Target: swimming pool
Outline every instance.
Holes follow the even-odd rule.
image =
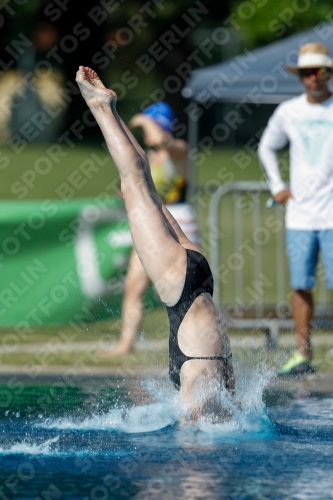
[[[181,427],[177,424],[181,411],[178,395],[165,378],[131,378],[103,377],[67,380],[47,378],[30,381],[12,376],[2,380],[0,388],[0,420],[1,428],[0,451],[0,499],[72,499],[99,500],[124,498],[147,499],[328,499],[333,498],[333,399],[332,394],[325,394],[294,391],[262,389],[266,380],[253,374],[238,385],[238,394],[242,401],[242,408],[234,406],[232,419],[224,424],[205,424]]]

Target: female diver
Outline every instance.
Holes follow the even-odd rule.
[[[105,87],[94,70],[80,65],[76,77],[81,93],[98,124],[120,175],[121,189],[127,211],[133,242],[141,262],[162,301],[166,306],[170,323],[169,356],[169,372],[171,381],[180,392],[186,408],[186,421],[197,422],[202,416],[216,422],[224,418],[225,412],[221,400],[221,393],[224,387],[233,393],[234,389],[234,378],[229,339],[225,328],[212,301],[213,280],[210,268],[204,256],[184,234],[175,220],[162,203],[155,189],[146,155],[116,111],[116,93]]]

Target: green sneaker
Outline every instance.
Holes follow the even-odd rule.
[[[306,374],[313,373],[317,371],[316,367],[313,361],[310,361],[298,351],[295,351],[289,359],[278,372],[278,376],[289,376],[287,375],[296,376]]]

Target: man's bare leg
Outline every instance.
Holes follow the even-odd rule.
[[[122,307],[122,323],[120,340],[114,348],[96,352],[101,357],[129,355],[133,349],[136,336],[142,320],[143,314],[143,296],[149,284],[149,279],[139,259],[135,249],[132,250],[124,288],[124,297]]]
[[[311,332],[311,322],[313,315],[313,300],[311,290],[297,290],[293,289],[292,302],[293,315],[295,326],[298,349],[302,355],[310,360],[312,359]]]

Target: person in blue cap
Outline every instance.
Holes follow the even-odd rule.
[[[196,245],[200,246],[200,239],[196,215],[192,206],[185,202],[188,146],[185,140],[174,137],[172,133],[175,117],[172,108],[165,102],[156,102],[145,109],[140,113],[133,116],[129,123],[130,129],[141,128],[143,136],[143,140],[147,149],[147,156],[150,164],[152,176],[158,194],[162,201],[177,221],[187,237]],[[137,253],[134,248],[130,257],[129,265],[124,287],[124,296],[122,308],[122,323],[120,339],[116,346],[110,349],[99,351],[100,356],[112,356],[127,355],[131,353],[134,347],[135,341],[143,316],[144,305],[143,301],[144,295],[149,285],[150,281],[138,257]]]

